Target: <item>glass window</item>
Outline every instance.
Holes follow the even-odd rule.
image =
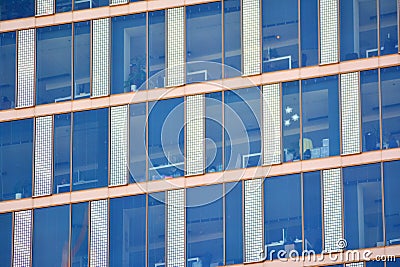
[[[377,30],[377,0],[349,0],[345,1],[340,1],[340,56],[342,61],[347,60],[370,57],[378,55],[378,43],[377,39],[378,35]]]
[[[265,202],[264,200],[265,232],[265,243],[267,251],[267,259],[277,259],[277,253],[272,253],[272,250],[278,251],[281,250],[287,251],[287,257],[291,251],[296,251],[301,255],[302,247],[302,227],[301,194],[301,181],[299,173],[285,176],[275,177],[265,179],[264,186],[265,186],[264,193]],[[281,197],[284,193],[285,197]]]
[[[348,244],[347,248],[352,249],[365,248],[370,247],[383,246],[382,198],[381,177],[381,170],[380,163],[374,164],[351,167],[343,168],[344,205],[344,235]]]
[[[396,258],[392,261],[387,261],[386,263],[386,267],[398,267],[400,262],[400,258]]]
[[[24,198],[32,196],[32,175],[33,153],[33,119],[25,119],[16,121],[4,122],[0,123],[0,181],[1,185],[0,192],[0,200],[8,200]]]
[[[33,227],[33,234],[32,267],[44,267],[67,266],[69,261],[69,224],[70,206],[67,205],[37,209],[34,210],[33,219],[34,220]]]
[[[282,141],[284,150],[283,154],[284,158],[284,162],[290,162],[295,161],[300,159],[300,150],[299,146],[300,140],[300,110],[299,87],[299,82],[297,81],[292,82],[282,83],[282,125]]]
[[[90,97],[90,75],[91,39],[90,35],[91,29],[91,25],[90,21],[86,21],[82,22],[74,23],[74,99],[86,98]]]
[[[165,10],[158,10],[160,11],[149,12],[148,15],[149,24],[148,29],[148,42],[149,48],[148,56],[149,72],[148,85],[149,89],[156,88],[160,88],[164,87],[165,67],[165,63],[166,59],[165,54],[165,48],[166,44],[165,41],[166,35]]]
[[[380,118],[379,91],[378,74],[378,70],[360,71],[360,85],[361,95],[362,127],[363,147],[363,151],[370,151],[380,149]]]
[[[35,14],[35,0],[8,0],[4,1],[0,1],[0,20],[8,20],[28,17],[36,15]]]
[[[72,10],[72,0],[55,0],[55,11],[56,13],[67,12]]]
[[[397,4],[397,0],[379,0],[380,18],[380,33],[381,51],[381,55],[394,54],[398,53],[398,33]]]
[[[16,69],[16,32],[8,32],[6,33],[1,33],[0,36],[0,110],[10,109],[15,107],[15,91]]]
[[[243,222],[242,205],[243,201],[242,192],[242,182],[236,183],[229,183],[225,184],[225,251],[225,265],[238,264],[243,263]]]
[[[224,77],[226,78],[240,76],[241,74],[241,0],[224,0]]]
[[[340,142],[339,115],[338,82],[338,76],[327,76],[329,77],[316,78],[302,81],[302,110],[303,144],[303,159],[318,158],[338,155],[340,150],[339,147]]]
[[[147,153],[146,144],[146,129],[147,125],[146,108],[146,103],[139,103],[130,105],[130,125],[129,123],[130,131],[130,165],[129,170],[131,183],[138,182],[142,182],[146,180],[146,158]]]
[[[220,92],[205,94],[205,132],[206,138],[205,142],[206,154],[206,172],[211,172],[222,171],[223,167],[222,159],[223,149],[222,138],[223,132],[222,125],[223,127],[222,116],[222,93]]]
[[[64,114],[54,115],[54,184],[53,193],[61,193],[70,191],[70,161],[71,128],[71,114]]]
[[[303,198],[304,220],[304,250],[313,250],[317,254],[321,253],[322,249],[322,209],[321,182],[321,178],[320,171],[311,172],[303,173]]]
[[[398,148],[400,145],[400,92],[399,88],[400,82],[400,67],[394,67],[381,69],[381,83],[382,105],[381,107],[382,111],[382,130],[383,148]]]
[[[74,0],[74,8],[75,10],[79,10],[93,8],[105,6],[108,6],[109,4],[109,0]]]
[[[84,203],[71,204],[71,242],[70,246],[71,260],[71,267],[75,267],[88,266],[88,211],[89,203],[84,201]]]
[[[122,266],[137,267],[141,267],[145,266],[146,258],[146,195],[138,195],[136,196],[110,199],[110,237],[110,246],[109,250],[110,256],[110,267],[118,267]]]
[[[108,109],[104,109],[90,110],[89,111],[77,112],[73,114],[73,180],[72,189],[73,191],[91,188],[104,187],[108,185],[108,122],[109,120]]]
[[[71,24],[66,24],[37,29],[37,52],[36,56],[37,64],[37,85],[36,104],[43,104],[55,102],[59,102],[71,99],[71,79],[72,75],[71,71],[71,62],[72,48],[71,44],[72,34],[72,28]]]
[[[112,19],[112,68],[111,79],[112,83],[111,90],[112,94],[134,91],[141,89],[146,89],[145,80],[146,82],[146,13],[141,13],[127,16],[113,17]]]
[[[166,231],[166,225],[165,227],[166,217],[165,195],[164,191],[159,193],[149,194],[148,199],[148,266],[157,266],[157,263],[165,263],[165,259],[166,239],[165,235]]]
[[[318,44],[319,40],[318,38],[319,34],[318,27],[319,5],[319,0],[300,0],[300,20],[301,42],[301,66],[307,66],[318,65]]]
[[[149,103],[148,126],[148,136],[149,180],[153,180],[177,177],[184,175],[184,105],[183,98],[172,98],[174,99],[163,100]]]
[[[277,71],[279,70],[290,69],[299,67],[298,28],[298,0],[262,0],[262,35],[263,57],[263,72]]]
[[[384,201],[385,205],[386,241],[386,245],[396,245],[400,244],[400,205],[397,204],[400,203],[400,180],[398,176],[400,172],[400,161],[395,161],[391,162],[384,162],[384,191],[385,197]]]
[[[224,110],[225,120],[224,118],[225,136],[225,169],[233,169],[257,166],[260,165],[261,152],[260,127],[260,91],[258,87],[254,87],[237,90],[224,92],[225,101]]]
[[[187,249],[187,266],[190,267],[200,266],[205,267],[220,266],[224,265],[223,262],[223,216],[222,185],[213,185],[186,189],[186,229],[187,239],[186,243]]]
[[[186,62],[188,63],[186,67],[186,82],[189,83],[219,79],[222,77],[222,22],[221,2],[218,2],[189,6],[186,7]],[[207,36],[207,42],[203,41],[205,36]]]
[[[371,262],[366,262],[365,266],[368,267],[384,267],[384,261],[369,261]]]
[[[11,213],[6,213],[0,214],[0,241],[1,239],[0,246],[0,261],[4,267],[11,267],[12,265],[11,261],[12,259],[12,238],[13,230],[12,213],[10,212]]]

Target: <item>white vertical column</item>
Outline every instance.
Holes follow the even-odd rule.
[[[184,189],[180,189],[176,190],[167,191],[167,238],[166,242],[167,250],[167,267],[185,267],[185,193]]]
[[[281,108],[280,83],[263,86],[262,96],[263,116],[263,165],[277,164],[281,162]]]
[[[110,3],[110,5],[116,5],[129,3],[129,0],[111,0]]]
[[[103,200],[92,201],[90,204],[90,267],[108,267],[108,200],[107,199]]]
[[[13,267],[29,267],[31,263],[31,252],[32,230],[32,210],[26,210],[24,211],[19,211],[14,213],[14,223],[13,246]]]
[[[185,7],[179,7],[177,8],[167,9],[166,17],[167,19],[167,58],[166,83],[165,87],[170,87],[177,86],[181,85],[185,83],[185,18]]]
[[[34,104],[35,75],[35,29],[24,30],[18,31],[18,40],[17,44],[18,48],[17,63],[17,103],[16,108],[33,106]]]
[[[350,263],[344,265],[347,267],[364,267],[364,262],[353,262],[355,263]]]
[[[319,6],[320,20],[320,64],[326,64],[338,62],[338,6],[338,0],[320,0]]]
[[[53,14],[54,12],[54,0],[36,0],[36,14],[37,16]]]
[[[350,154],[359,153],[361,149],[360,140],[361,130],[360,123],[361,119],[359,101],[360,103],[359,84],[359,77],[358,72],[354,72],[340,75],[341,93],[341,116],[342,124],[341,122],[342,136],[342,154]]]
[[[246,180],[244,183],[244,232],[245,254],[245,262],[256,262],[260,260],[260,256],[264,249],[263,240],[263,236],[264,232],[263,227],[263,196],[262,189],[263,179],[254,179],[252,180]]]
[[[128,142],[128,105],[123,106],[111,107],[111,147],[110,180],[110,185],[114,186],[119,185],[127,184],[128,180],[127,179],[128,170],[127,166]]]
[[[96,97],[105,96],[109,95],[110,73],[110,20],[108,17],[103,19],[93,20],[92,49],[92,97]]]
[[[204,125],[204,95],[195,95],[193,96],[188,96],[186,99],[186,175],[193,175],[200,174],[204,173],[204,130],[205,132]]]
[[[337,242],[343,238],[343,233],[342,228],[343,224],[342,215],[342,199],[341,176],[341,169],[331,169],[329,170],[323,170],[323,203],[324,225],[324,248],[327,252],[334,251],[341,249],[337,246]]]
[[[243,0],[242,5],[242,29],[243,65],[243,75],[248,75],[259,74],[261,71],[261,36],[260,1],[258,0]]]
[[[52,138],[53,140],[53,121],[52,116],[47,116],[45,117],[37,117],[35,127],[35,152],[34,157],[35,161],[34,176],[34,196],[39,196],[50,195],[52,191],[51,189],[52,183],[52,167],[53,145]]]

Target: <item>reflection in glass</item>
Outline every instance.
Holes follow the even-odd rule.
[[[166,229],[165,224],[166,219],[165,204],[165,195],[164,191],[159,193],[149,194],[148,199],[148,266],[156,266],[157,263],[165,263],[165,258],[166,240],[165,233]]]
[[[319,0],[300,0],[300,20],[301,42],[301,66],[309,66],[318,65],[318,38],[319,34],[318,27],[318,20],[317,20],[319,13]]]
[[[0,110],[10,109],[15,107],[15,91],[16,69],[16,32],[8,32],[6,33],[0,33]]]
[[[12,213],[11,212],[7,213],[0,214],[0,241],[1,239],[0,246],[0,261],[3,267],[11,267],[12,252],[12,238],[13,230]]]
[[[141,182],[146,181],[146,155],[147,151],[146,146],[146,128],[147,124],[146,111],[146,103],[139,103],[130,105],[130,120],[129,124],[130,130],[130,160],[129,167],[130,183]]]
[[[295,161],[300,159],[300,150],[299,146],[300,136],[300,110],[299,87],[299,82],[297,81],[292,82],[282,83],[282,96],[283,94],[282,103],[282,140],[284,151],[283,153],[284,157],[284,162],[290,162]]]
[[[205,132],[206,138],[205,142],[206,156],[206,172],[211,172],[222,171],[223,167],[222,160],[223,147],[222,140],[223,129],[222,128],[222,95],[221,91],[216,93],[205,94],[205,121]]]
[[[56,13],[67,12],[72,10],[72,0],[55,0],[55,11]]]
[[[8,20],[35,16],[35,0],[2,0],[4,1],[0,1],[0,20]]]
[[[71,241],[70,247],[71,259],[71,267],[75,267],[88,266],[88,212],[89,202],[84,202],[83,203],[71,204]]]
[[[70,191],[70,159],[71,129],[71,114],[64,114],[54,115],[54,172],[53,193],[61,193]]]
[[[86,98],[90,97],[90,60],[91,50],[90,52],[91,42],[90,36],[91,28],[90,21],[74,23],[74,99]]]
[[[383,164],[384,168],[384,192],[385,200],[384,198],[385,208],[385,219],[386,241],[386,245],[400,245],[400,205],[397,203],[400,203],[400,196],[399,192],[400,188],[400,181],[399,177],[400,169],[400,161],[393,161],[391,162],[386,162]]]
[[[224,77],[226,78],[240,76],[241,74],[241,0],[224,0]]]
[[[74,0],[74,10],[79,10],[93,8],[105,6],[108,6],[109,4],[109,0]]]
[[[149,12],[148,15],[149,24],[148,29],[148,43],[149,47],[148,58],[149,69],[148,84],[149,89],[157,88],[161,88],[165,86],[164,81],[165,74],[163,72],[165,69],[165,40],[166,36],[165,31],[166,24],[165,23],[165,10],[158,10],[160,11]]]
[[[398,25],[397,11],[398,9],[396,0],[379,0],[380,20],[380,35],[381,51],[381,55],[394,54],[398,53]]]

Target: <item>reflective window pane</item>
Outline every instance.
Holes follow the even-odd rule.
[[[0,20],[8,20],[21,18],[30,17],[35,15],[35,0],[7,0],[3,1],[0,1]]]
[[[385,197],[384,201],[385,205],[386,241],[386,245],[396,245],[400,244],[400,205],[397,204],[400,203],[400,196],[399,192],[400,188],[400,180],[398,176],[400,172],[400,161],[395,161],[391,162],[385,162],[383,166],[384,166],[384,191]]]
[[[379,0],[380,20],[380,33],[381,51],[381,55],[394,54],[398,53],[398,28],[397,9],[398,11],[396,0]]]
[[[146,103],[139,103],[130,105],[130,120],[129,124],[130,130],[130,161],[129,165],[130,183],[138,182],[142,182],[146,180],[146,155],[147,151],[146,146],[146,129],[147,125],[146,110]]]
[[[109,4],[109,0],[74,0],[74,8],[75,10],[79,10],[93,8],[105,6],[108,6]]]
[[[318,38],[319,34],[318,27],[318,20],[317,20],[319,13],[319,0],[300,0],[300,20],[301,42],[301,66],[307,66],[318,65]]]
[[[0,36],[0,110],[10,109],[15,107],[15,99],[16,61],[16,32],[8,32],[6,33],[1,33]]]
[[[300,149],[299,145],[300,139],[300,113],[299,84],[298,80],[293,82],[282,83],[282,137],[284,162],[289,162],[296,161],[300,159]]]
[[[84,203],[71,204],[71,242],[70,246],[71,252],[71,267],[75,267],[88,266],[88,211],[89,203],[84,201]]]
[[[155,266],[159,263],[165,263],[165,259],[166,239],[165,234],[166,228],[165,224],[166,218],[165,193],[161,192],[159,193],[149,194],[148,199],[148,266]]]
[[[53,193],[61,193],[70,191],[70,161],[71,128],[71,114],[64,114],[54,115],[54,172]]]
[[[369,261],[371,262],[366,262],[365,265],[367,267],[384,267],[384,261]]]
[[[386,262],[386,267],[398,267],[400,263],[400,258],[398,257],[393,260],[389,261]]]
[[[148,13],[149,26],[148,27],[148,43],[149,47],[148,58],[149,69],[148,82],[148,89],[156,88],[160,88],[164,87],[165,67],[165,63],[166,59],[165,54],[165,41],[166,35],[165,31],[166,27],[165,21],[166,19],[165,14],[165,10],[161,10],[157,11]]]
[[[241,74],[241,0],[224,0],[224,77],[226,78],[240,76]]]
[[[55,11],[56,13],[67,12],[72,10],[72,0],[55,0]]]
[[[12,240],[13,230],[12,213],[10,212],[11,213],[6,213],[0,214],[0,241],[1,239],[0,246],[0,261],[4,267],[11,267],[12,265],[11,261],[12,257]]]
[[[89,20],[84,22],[79,22],[74,24],[74,99],[86,98],[90,97],[90,68],[91,46],[91,39],[90,35],[91,29],[91,24]]]
[[[223,150],[222,137],[223,133],[222,110],[222,95],[221,91],[216,93],[206,94],[205,97],[205,121],[205,132],[206,138],[205,143],[206,155],[206,172],[211,172],[222,171],[223,167],[222,158]]]

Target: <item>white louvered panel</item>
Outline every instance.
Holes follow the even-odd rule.
[[[53,144],[52,140],[53,136],[53,123],[52,116],[48,116],[44,117],[40,117],[36,118],[35,141],[35,153],[34,157],[35,161],[34,178],[34,196],[42,196],[51,194],[52,182],[52,164]]]
[[[110,3],[110,5],[114,5],[125,4],[129,2],[129,0],[111,0]]]
[[[127,156],[128,142],[127,138],[128,134],[128,106],[123,106],[111,107],[111,155],[110,178],[110,185],[114,186],[119,185],[127,184]]]
[[[364,267],[364,263],[362,262],[354,262],[356,263],[350,263],[344,265],[347,267]]]
[[[108,17],[103,19],[93,20],[92,52],[92,97],[108,96],[109,92],[109,88],[110,70],[109,72],[110,60],[109,50],[110,44],[110,35],[109,37],[110,25],[109,27],[110,20]]]
[[[36,14],[37,16],[44,15],[53,14],[54,12],[54,0],[37,0],[36,3]]]
[[[107,199],[103,200],[92,201],[90,204],[90,267],[108,267],[108,200]]]
[[[341,114],[342,122],[341,126],[342,130],[342,154],[350,154],[359,153],[361,149],[360,144],[360,137],[361,133],[360,124],[360,116],[359,97],[360,99],[359,90],[359,76],[357,72],[344,74],[340,75],[341,89]]]
[[[243,0],[242,14],[243,14],[242,30],[243,62],[243,75],[247,75],[258,74],[261,72],[261,53],[260,30],[260,1],[248,0]]]
[[[260,253],[264,250],[263,241],[263,199],[262,189],[263,179],[255,179],[251,180],[246,180],[244,183],[245,188],[244,197],[244,226],[245,234],[244,232],[245,252],[245,262],[256,262],[260,260]]]
[[[178,86],[184,84],[185,80],[185,68],[184,66],[185,60],[185,9],[186,8],[182,7],[177,8],[167,9],[167,56],[166,85],[167,87]]]
[[[13,246],[13,267],[29,267],[31,262],[31,241],[32,235],[31,231],[32,227],[32,210],[27,210],[25,211],[19,211],[14,213],[14,223]]]
[[[281,109],[280,84],[271,84],[263,86],[263,93],[262,91],[263,102],[263,165],[277,164],[281,162]]]
[[[185,193],[184,189],[175,190],[167,191],[167,267],[185,267]]]
[[[323,170],[323,200],[324,222],[324,248],[327,252],[339,250],[337,243],[339,240],[343,238],[342,227],[343,224],[342,219],[342,201],[341,178],[341,169],[331,169],[329,170]]]
[[[17,79],[18,84],[17,87],[17,108],[33,106],[34,104],[35,73],[35,29],[29,29],[25,30],[18,31],[18,45],[17,68],[18,68]]]
[[[204,95],[196,95],[192,96],[188,96],[186,99],[186,175],[193,175],[200,174],[204,173],[204,110]]]
[[[338,0],[320,0],[320,64],[326,64],[338,62]]]

